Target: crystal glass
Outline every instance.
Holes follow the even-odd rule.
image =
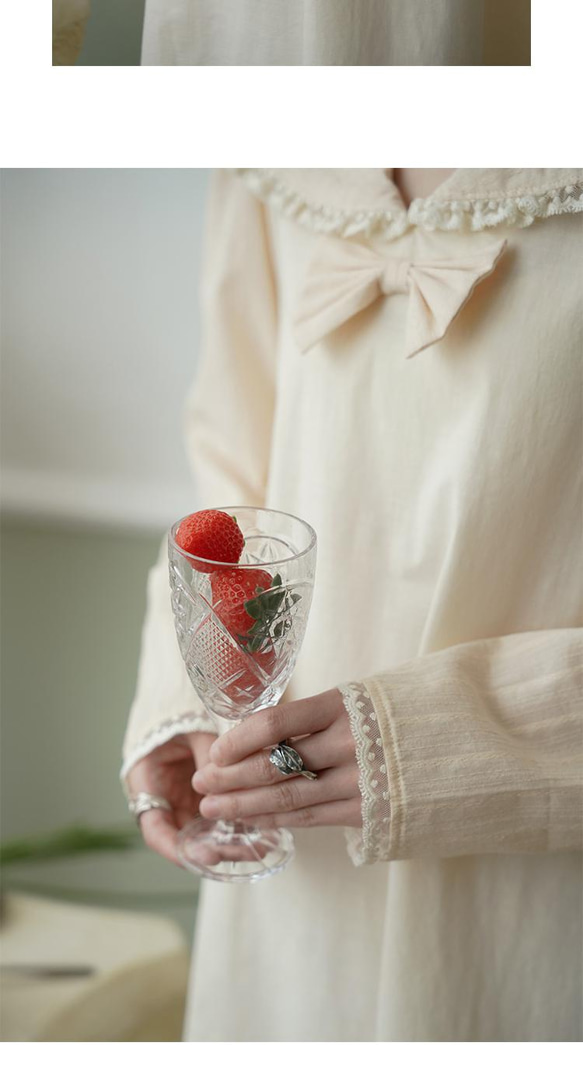
[[[193,687],[211,715],[232,725],[263,708],[277,704],[292,674],[306,628],[312,596],[316,561],[316,534],[308,524],[290,514],[262,508],[236,507],[217,509],[235,517],[246,541],[238,564],[215,563],[190,555],[178,546],[175,539],[181,520],[172,526],[168,539],[170,584],[173,613],[180,650]],[[253,881],[281,871],[293,857],[293,836],[285,829],[263,830],[239,821],[210,820],[199,817],[185,827],[179,835],[179,856],[184,866],[204,876],[221,881]],[[243,635],[234,633],[223,621],[227,616],[210,582],[223,572],[236,569],[244,579],[254,568],[269,573],[271,586],[255,595],[249,605],[249,631]],[[196,568],[212,564],[212,571]]]

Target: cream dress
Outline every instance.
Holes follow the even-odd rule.
[[[481,64],[483,44],[483,0],[146,0],[142,60],[143,65],[424,65]]]
[[[215,179],[208,224],[202,364],[186,410],[187,447],[198,476],[201,505],[265,504],[304,516],[319,532],[319,560],[311,619],[287,700],[341,684],[358,751],[364,830],[305,829],[296,833],[297,857],[284,874],[246,888],[205,882],[198,917],[186,1036],[194,1041],[573,1041],[581,1039],[582,972],[581,797],[581,455],[583,170],[458,170],[429,198],[405,207],[391,178],[383,170],[222,172]],[[185,729],[213,729],[189,684],[174,638],[163,545],[160,563],[151,573],[139,682],[125,743],[125,770],[153,747]]]

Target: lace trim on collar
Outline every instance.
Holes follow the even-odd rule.
[[[275,210],[306,228],[315,232],[347,238],[358,237],[394,240],[413,225],[426,230],[463,231],[476,232],[500,226],[524,228],[531,225],[537,220],[559,215],[583,212],[583,184],[560,186],[541,193],[489,199],[484,198],[444,200],[432,198],[414,200],[408,209],[390,211],[379,209],[344,210],[309,201],[306,197],[285,184],[273,170],[235,170],[253,193]]]
[[[541,194],[517,196],[512,198],[441,201],[437,199],[414,200],[409,209],[409,218],[411,223],[428,230],[464,230],[479,231],[502,225],[509,227],[527,227],[539,219],[583,211],[583,185],[571,185],[550,190]]]
[[[379,237],[390,241],[405,232],[409,224],[406,210],[391,212],[381,209],[344,210],[308,201],[305,196],[285,184],[274,171],[251,169],[234,171],[257,197],[286,217],[315,232],[342,237]]]

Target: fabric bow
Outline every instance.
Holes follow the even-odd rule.
[[[405,259],[387,258],[365,246],[347,241],[325,240],[310,265],[295,321],[295,336],[302,352],[306,352],[327,335],[382,297],[400,293],[409,293],[406,334],[406,355],[410,358],[443,338],[452,322],[469,299],[476,285],[494,270],[506,247],[506,240],[501,240],[474,254],[454,259],[425,262],[413,262]]]

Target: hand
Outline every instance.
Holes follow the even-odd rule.
[[[353,737],[341,694],[336,688],[313,697],[268,708],[258,712],[214,742],[210,751],[211,760],[193,776],[192,784],[196,792],[206,794],[200,804],[201,815],[210,818],[242,819],[260,827],[288,827],[332,825],[360,827],[362,823],[358,768]],[[299,775],[284,776],[269,761],[269,748],[286,738],[300,754],[307,769],[319,772],[317,780],[311,781]]]
[[[199,813],[200,796],[192,789],[191,780],[194,772],[204,767],[209,758],[209,750],[216,736],[201,731],[178,736],[158,747],[132,767],[127,777],[129,792],[133,794],[144,791],[167,799],[172,807],[172,813],[157,808],[144,813],[138,821],[146,846],[180,866],[176,853],[176,843],[179,830]]]

